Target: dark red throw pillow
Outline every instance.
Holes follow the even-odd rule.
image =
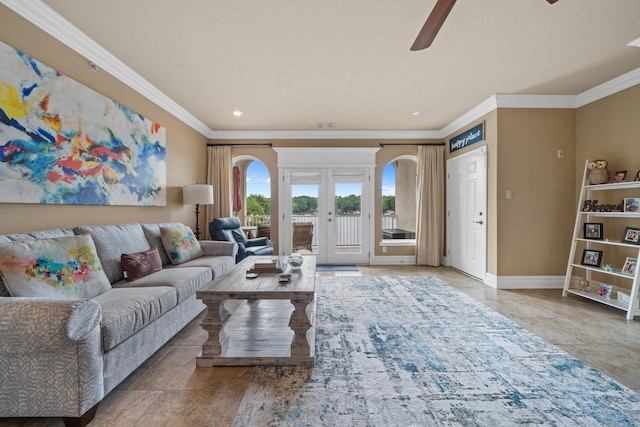
[[[121,263],[125,276],[127,282],[135,280],[162,269],[162,264],[160,256],[157,249],[152,249],[141,252],[132,254],[121,254]]]

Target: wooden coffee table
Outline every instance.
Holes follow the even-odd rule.
[[[247,278],[246,273],[258,260],[270,260],[271,256],[249,256],[239,263],[229,272],[215,279],[196,292],[196,296],[207,306],[208,311],[200,326],[209,333],[208,340],[203,344],[202,355],[195,360],[197,367],[261,365],[313,365],[315,345],[315,256],[305,256],[300,270],[285,269],[285,274],[291,274],[291,280],[286,283],[279,282],[279,273],[262,273],[256,278]]]

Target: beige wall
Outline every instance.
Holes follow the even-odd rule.
[[[577,127],[576,136],[577,144],[575,161],[576,193],[581,183],[582,173],[586,159],[604,159],[608,161],[610,172],[627,169],[628,173],[627,178],[633,180],[635,174],[640,168],[640,122],[639,118],[640,106],[640,84],[577,109],[576,118]]]
[[[633,180],[640,167],[640,123],[638,119],[640,108],[640,84],[577,109],[576,115],[577,129],[576,135],[577,145],[575,161],[575,194],[578,195],[586,160],[603,159],[608,160],[610,176],[620,170],[627,170],[627,181]],[[626,226],[640,227],[640,219],[610,220],[598,217],[597,222],[604,222],[604,237],[614,241],[619,241]],[[603,264],[610,263],[617,271],[621,268],[627,256],[636,256],[635,250],[606,246],[603,255]],[[592,198],[597,198],[600,203],[617,203],[624,197],[635,197],[639,195],[627,192],[601,193],[596,192]],[[618,286],[629,286],[629,280],[616,280],[610,276],[606,276],[606,282]]]
[[[166,128],[167,156],[167,207],[141,207],[16,204],[0,203],[0,233],[29,231],[83,224],[106,224],[134,222],[180,221],[195,227],[195,206],[182,206],[182,185],[206,181],[206,138],[168,113],[102,70],[91,72],[88,66],[88,61],[4,7],[0,5],[0,40],[9,45],[23,51],[33,57],[81,83],[151,119]]]
[[[564,275],[566,267],[575,217],[574,203],[575,151],[575,110],[565,109],[498,109],[498,169],[496,193],[497,197],[498,237],[497,243],[498,276],[529,275]],[[507,201],[505,194],[507,189],[512,190],[512,199]],[[557,150],[563,150],[565,158],[557,159]]]

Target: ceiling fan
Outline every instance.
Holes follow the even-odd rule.
[[[413,44],[410,49],[412,51],[416,51],[424,49],[430,46],[457,0],[437,0],[435,5]],[[553,4],[559,0],[547,0],[548,4]]]

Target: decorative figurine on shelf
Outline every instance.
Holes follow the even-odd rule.
[[[613,272],[614,270],[612,266],[610,265],[612,264],[607,264],[602,268],[606,271],[609,272]]]
[[[580,288],[582,291],[587,292],[588,292],[588,290],[590,283],[587,279],[583,278],[579,281]]]
[[[596,160],[589,162],[588,167],[589,171],[588,180],[590,185],[601,184],[607,183],[609,179],[609,173],[607,167],[609,163],[605,160]]]

